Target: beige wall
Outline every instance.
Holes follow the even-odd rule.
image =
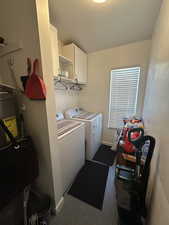
[[[140,84],[139,101],[138,110],[141,114],[142,109],[144,93],[149,57],[151,43],[150,39],[142,42],[138,42],[114,48],[104,50],[92,53],[88,55],[88,84],[80,94],[80,106],[84,108],[89,111],[103,112],[103,141],[111,144],[114,131],[113,129],[108,129],[108,118],[109,96],[109,91],[110,73],[111,69],[115,68],[132,66],[141,65],[141,79]]]
[[[148,78],[148,83],[146,92],[146,96],[144,110],[144,117],[147,130],[155,136],[157,140],[158,145],[156,149],[156,156],[159,152],[159,156],[154,158],[153,163],[158,159],[157,167],[153,167],[151,171],[151,181],[154,181],[153,177],[157,178],[156,179],[156,185],[153,191],[151,210],[150,216],[150,220],[149,224],[154,225],[165,224],[169,224],[169,178],[168,174],[169,168],[169,153],[168,149],[169,143],[169,132],[168,134],[169,122],[168,116],[169,114],[169,103],[168,99],[169,87],[169,44],[168,40],[169,32],[169,0],[163,0],[163,4],[160,13],[159,17],[153,37],[151,58],[149,71]],[[153,186],[151,182],[149,186]],[[153,168],[157,168],[156,170]]]
[[[60,199],[61,178],[59,172],[59,163],[58,148],[56,134],[56,124],[54,124],[56,111],[53,84],[53,76],[51,54],[49,27],[48,2],[47,0],[36,1],[32,0],[20,0],[14,1],[6,0],[1,2],[0,13],[0,25],[1,35],[5,37],[9,43],[14,42],[22,42],[23,49],[10,55],[14,57],[14,65],[15,75],[19,85],[21,86],[20,76],[26,74],[26,58],[31,57],[32,59],[39,58],[41,63],[40,68],[41,74],[42,75],[47,87],[47,97],[46,101],[32,101],[28,99],[23,95],[19,96],[20,105],[23,104],[26,106],[26,111],[23,112],[27,131],[32,137],[37,148],[40,162],[40,175],[38,181],[38,185],[41,190],[49,194],[57,204]],[[1,65],[0,72],[0,80],[12,85],[13,85],[7,65],[7,60],[9,56],[0,58]],[[38,19],[37,16],[37,11],[38,13]]]
[[[49,18],[49,11],[48,0],[36,0],[37,14],[38,27],[39,35],[40,46],[41,56],[42,69],[43,73],[43,78],[46,84],[47,92],[47,97],[45,102],[46,106],[47,125],[48,129],[49,143],[49,148],[45,150],[49,153],[51,170],[52,174],[52,179],[54,191],[54,197],[55,203],[58,208],[62,196],[63,190],[61,172],[60,151],[57,136],[56,112],[54,84],[53,80],[54,70],[55,66],[53,65],[52,52],[52,45],[51,28]],[[45,174],[43,176],[44,182],[48,183],[47,182]],[[57,57],[55,62],[58,66],[58,59]],[[50,185],[52,184],[47,184]]]
[[[55,89],[55,95],[56,107],[56,111],[59,112],[63,112],[68,109],[72,107],[75,107],[79,105],[79,93],[78,91],[74,91],[60,90]]]
[[[62,55],[62,51],[63,43],[59,38],[58,36],[58,47],[59,55]]]

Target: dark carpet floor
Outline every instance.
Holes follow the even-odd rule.
[[[109,169],[108,166],[104,165],[94,162],[90,161],[86,161],[85,165],[81,170],[77,176],[69,192],[68,193],[77,198],[101,210],[103,205],[104,196],[106,185],[108,174]]]
[[[116,155],[116,151],[112,151],[111,148],[111,146],[104,145],[102,144],[98,150],[93,158],[94,161],[96,161],[100,162],[109,166],[112,166],[114,163]]]

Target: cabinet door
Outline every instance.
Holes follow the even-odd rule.
[[[74,44],[71,44],[63,46],[62,50],[63,54],[63,56],[67,58],[72,61],[73,65],[73,71],[69,74],[69,78],[74,80],[76,78],[75,75],[75,48]]]
[[[75,78],[77,78],[79,83],[84,84],[88,83],[87,82],[87,54],[81,50],[81,49],[76,46],[75,47]]]
[[[73,62],[74,65],[75,56],[74,55],[74,44],[70,44],[68,45],[63,46],[62,50],[63,54],[63,56],[64,56]]]
[[[58,47],[58,43],[57,30],[54,26],[50,25],[51,39],[52,56],[53,62],[53,72],[55,76],[58,75],[59,64],[59,60]]]

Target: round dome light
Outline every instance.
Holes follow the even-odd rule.
[[[108,0],[92,0],[96,3],[103,3],[107,1]]]

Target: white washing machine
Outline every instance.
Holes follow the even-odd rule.
[[[86,148],[86,159],[88,160],[92,160],[96,152],[100,146],[101,145],[102,131],[102,114],[100,113],[95,113],[87,112],[77,107],[65,111],[65,118],[83,122],[85,123],[85,130]]]
[[[57,121],[57,136],[59,144],[61,162],[62,184],[62,194],[64,194],[68,189],[72,183],[78,173],[85,163],[85,124],[79,121],[76,121],[64,119],[64,117],[62,113],[57,113],[56,117]]]

